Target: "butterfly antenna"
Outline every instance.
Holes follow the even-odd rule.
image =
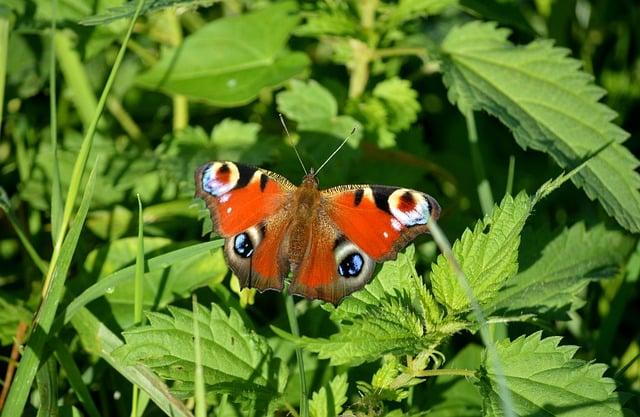
[[[293,148],[298,159],[306,175],[308,174],[308,172],[303,162],[295,144],[292,139],[290,135],[287,127],[282,114],[280,113],[279,112],[279,117],[282,125],[285,131],[290,143]]]
[[[315,173],[317,175],[326,164],[330,161],[355,133],[358,127],[354,127],[350,133],[345,138],[342,142],[336,149],[318,169]]]

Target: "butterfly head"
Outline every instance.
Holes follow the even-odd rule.
[[[317,172],[312,168],[311,167],[309,171],[303,178],[303,182],[302,180],[303,185],[311,186],[315,188],[317,188],[319,184],[319,182],[317,176]]]

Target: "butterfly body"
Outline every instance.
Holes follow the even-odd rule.
[[[203,198],[210,210],[215,229],[225,240],[224,252],[227,262],[244,287],[282,290],[287,274],[292,270],[293,276],[289,289],[291,293],[336,303],[345,296],[365,285],[371,279],[376,263],[395,258],[398,252],[418,235],[428,231],[428,220],[439,217],[440,207],[432,197],[414,190],[385,186],[350,185],[319,191],[317,178],[313,172],[305,176],[298,188],[283,177],[269,171],[227,161],[212,161],[200,167],[195,174],[196,196]]]

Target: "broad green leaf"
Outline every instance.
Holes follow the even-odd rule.
[[[518,250],[520,243],[520,233],[530,213],[530,200],[526,193],[522,192],[517,197],[505,196],[499,207],[495,207],[492,214],[477,222],[473,230],[467,229],[459,240],[453,244],[453,252],[468,280],[476,299],[482,305],[494,298],[503,284],[518,271]],[[459,314],[468,310],[470,303],[464,290],[459,284],[457,276],[443,255],[439,255],[430,275],[433,292],[437,301],[445,306],[450,314]]]
[[[611,277],[616,274],[619,266],[633,248],[634,239],[618,231],[607,230],[602,224],[587,230],[583,223],[578,223],[569,229],[565,230],[546,246],[542,251],[541,257],[531,266],[510,279],[491,304],[484,308],[488,313],[506,315],[522,314],[551,315],[561,319],[567,311],[575,310],[585,304],[581,295],[583,290],[591,280]]]
[[[274,87],[303,72],[308,64],[308,58],[304,53],[286,51],[285,46],[290,33],[297,24],[298,18],[290,14],[292,3],[280,3],[261,10],[243,15],[223,18],[209,23],[193,34],[186,38],[183,44],[166,55],[148,71],[138,78],[139,84],[151,89],[159,89],[171,94],[182,94],[192,98],[206,101],[216,106],[229,107],[238,106],[250,102],[266,87]]]
[[[187,296],[196,288],[203,285],[221,282],[228,270],[223,258],[221,250],[211,253],[207,251],[194,256],[178,260],[169,268],[146,272],[144,276],[144,291],[143,307],[145,311],[162,309],[178,298]],[[138,243],[136,237],[131,237],[112,242],[98,250],[89,253],[84,267],[103,278],[112,275],[117,271],[134,262]],[[122,328],[127,328],[134,324],[133,316],[134,290],[134,285],[120,285],[112,288],[105,296],[110,306],[110,313]],[[166,250],[171,241],[164,238],[144,238],[145,258],[159,250]]]
[[[392,78],[383,81],[376,85],[373,91],[373,97],[378,98],[383,104],[386,109],[388,129],[393,132],[398,132],[408,128],[417,119],[417,115],[420,110],[420,105],[417,100],[418,93],[411,87],[411,82],[397,78]]]
[[[279,93],[276,98],[279,111],[283,113],[286,117],[297,122],[299,131],[309,131],[322,132],[343,138],[355,128],[357,129],[350,143],[354,147],[360,138],[360,124],[353,117],[338,114],[338,104],[331,92],[315,81],[311,80],[306,82],[291,80],[288,90]]]
[[[318,353],[320,359],[329,359],[332,365],[350,364],[354,365],[378,359],[385,354],[391,353],[397,355],[415,353],[435,345],[442,336],[436,332],[430,332],[426,329],[421,316],[412,306],[405,293],[405,297],[383,299],[378,305],[370,307],[361,314],[343,322],[338,333],[334,334],[329,339],[303,337],[294,341],[300,344],[307,350]]]
[[[155,313],[148,313],[149,324],[123,333],[127,343],[113,354],[127,364],[143,363],[164,379],[175,381],[173,391],[185,396],[193,395],[193,388],[195,364],[194,347],[192,338],[194,319],[198,322],[201,341],[202,362],[204,373],[204,378],[208,392],[231,393],[233,396],[263,401],[263,407],[271,400],[275,400],[282,393],[287,376],[286,367],[274,356],[265,339],[247,328],[239,314],[233,309],[227,315],[218,305],[211,305],[211,311],[199,305],[195,317],[192,311],[169,307],[170,315]]]
[[[347,400],[347,388],[348,390],[347,373],[338,375],[328,383],[321,387],[319,391],[314,393],[309,403],[309,412],[311,417],[335,417],[342,413],[344,404]]]
[[[21,321],[27,324],[30,324],[32,317],[32,313],[22,306],[22,302],[18,298],[7,293],[2,292],[0,295],[0,346],[11,345],[14,341],[14,340],[18,326]],[[10,303],[9,299],[13,300]]]
[[[114,355],[114,351],[123,344],[119,337],[83,306],[71,320],[72,324],[80,338],[83,345],[88,352],[98,356],[105,361],[121,375],[145,391],[156,405],[168,415],[186,417],[193,417],[187,407],[170,393],[168,388],[163,382],[145,366],[126,364]]]
[[[337,308],[325,303],[322,307],[331,312],[331,319],[337,323],[343,320],[348,320],[352,317],[363,313],[379,305],[383,299],[389,296],[395,296],[403,290],[415,287],[415,278],[412,277],[413,265],[415,254],[415,248],[412,244],[404,251],[399,253],[396,260],[385,262],[381,269],[367,285],[362,289],[345,298]]]
[[[236,160],[242,151],[256,143],[261,126],[256,123],[244,123],[240,121],[227,118],[223,120],[214,127],[211,134],[211,141],[214,146],[224,149],[226,153],[217,157],[227,159]]]
[[[516,416],[542,415],[546,416],[581,417],[623,416],[614,380],[603,377],[607,366],[573,358],[578,348],[574,346],[559,346],[561,337],[542,338],[542,331],[526,337],[523,336],[513,341],[505,339],[497,343],[498,358],[513,400],[514,412]],[[484,416],[503,416],[499,394],[495,363],[485,354],[479,386],[484,397]]]
[[[546,152],[563,168],[570,169],[605,146],[611,144],[591,159],[582,170],[572,177],[573,183],[582,188],[591,199],[598,199],[607,212],[626,228],[635,232],[640,231],[640,175],[635,170],[640,162],[621,144],[630,136],[612,122],[616,115],[612,110],[598,102],[605,92],[593,84],[590,76],[578,70],[580,63],[567,57],[567,50],[553,47],[549,40],[535,41],[524,47],[512,45],[507,39],[510,31],[496,28],[495,24],[474,22],[450,30],[441,47],[445,83],[449,89],[449,98],[464,112],[482,109],[497,117],[510,128],[520,146]]]

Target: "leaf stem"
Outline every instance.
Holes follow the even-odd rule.
[[[489,327],[485,317],[465,274],[452,251],[450,242],[435,220],[431,220],[429,224],[429,228],[434,240],[447,260],[457,277],[460,285],[464,290],[479,325],[479,330],[482,341],[486,348],[487,354],[490,360],[495,364],[496,374],[498,382],[498,391],[502,407],[505,417],[515,417],[514,408],[511,392],[508,388],[501,362],[489,331]]]
[[[2,11],[0,14],[0,126],[2,126],[3,110],[4,97],[6,77],[9,36],[11,23],[8,11]],[[0,129],[0,137],[2,136]]]
[[[308,417],[309,413],[308,404],[306,382],[305,371],[303,357],[301,348],[297,346],[296,349],[296,355],[299,369],[300,391],[300,417]],[[291,295],[286,294],[284,295],[285,301],[285,305],[291,333],[298,339],[300,335],[293,298]]]
[[[412,376],[424,377],[447,376],[451,376],[476,377],[476,371],[468,369],[450,369],[445,368],[441,369],[431,369],[412,372]]]
[[[493,209],[494,201],[490,185],[486,177],[484,166],[478,142],[478,136],[473,111],[469,110],[464,115],[466,121],[473,168],[477,182],[477,190],[482,211],[485,216],[489,215]]]

